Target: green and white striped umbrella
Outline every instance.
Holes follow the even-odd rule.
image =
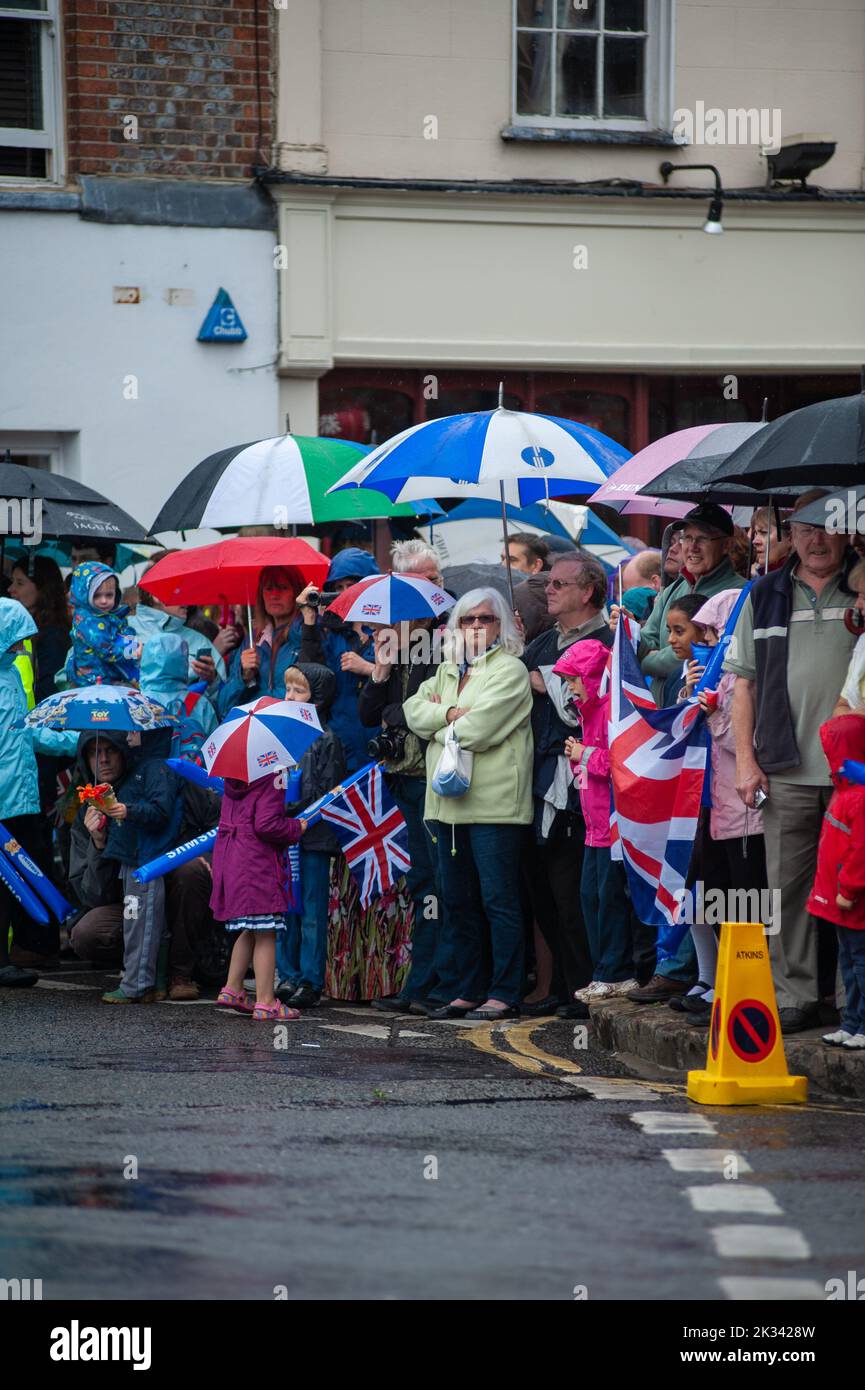
[[[366,446],[343,440],[286,434],[278,437],[230,447],[208,456],[180,483],[163,506],[152,527],[152,533],[208,527],[229,531],[245,525],[273,525],[282,526],[383,518],[443,515],[442,510],[433,500],[394,504],[383,493],[370,489],[349,489],[329,495],[327,490],[370,451]]]

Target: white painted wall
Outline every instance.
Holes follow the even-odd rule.
[[[249,373],[232,370],[274,363],[277,345],[277,289],[272,234],[263,231],[95,224],[82,221],[76,214],[21,213],[0,216],[0,263],[3,269],[2,329],[0,333],[0,445],[22,447],[30,433],[63,434],[63,470],[107,494],[147,527],[177,482],[203,458],[221,447],[281,432],[275,367]],[[241,345],[198,344],[197,333],[220,286],[229,292],[248,333]],[[112,303],[113,286],[140,286],[142,302],[136,306]],[[193,305],[168,305],[164,296],[168,288],[192,289]],[[124,399],[124,377],[138,377],[138,400]]]

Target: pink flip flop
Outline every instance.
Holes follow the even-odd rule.
[[[301,1011],[291,1008],[280,1001],[276,1001],[270,1006],[256,1005],[252,1013],[253,1021],[292,1021],[301,1018]]]
[[[245,990],[235,991],[226,986],[222,988],[217,998],[215,1007],[221,1009],[235,1012],[248,1016],[253,1014],[254,1007]]]

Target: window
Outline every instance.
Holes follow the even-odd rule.
[[[58,149],[57,114],[60,108],[59,65],[57,58],[57,0],[0,0],[0,178],[58,181],[61,173]]]
[[[672,0],[515,0],[514,123],[566,129],[643,130],[668,128],[671,121]]]

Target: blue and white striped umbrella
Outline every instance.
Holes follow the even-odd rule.
[[[502,483],[505,503],[520,507],[545,498],[574,494],[590,494],[630,457],[629,451],[597,430],[571,420],[508,410],[501,406],[494,410],[439,418],[409,428],[372,451],[328,491],[361,486],[384,492],[393,502],[411,501],[424,496],[447,497],[483,497],[500,499]]]

